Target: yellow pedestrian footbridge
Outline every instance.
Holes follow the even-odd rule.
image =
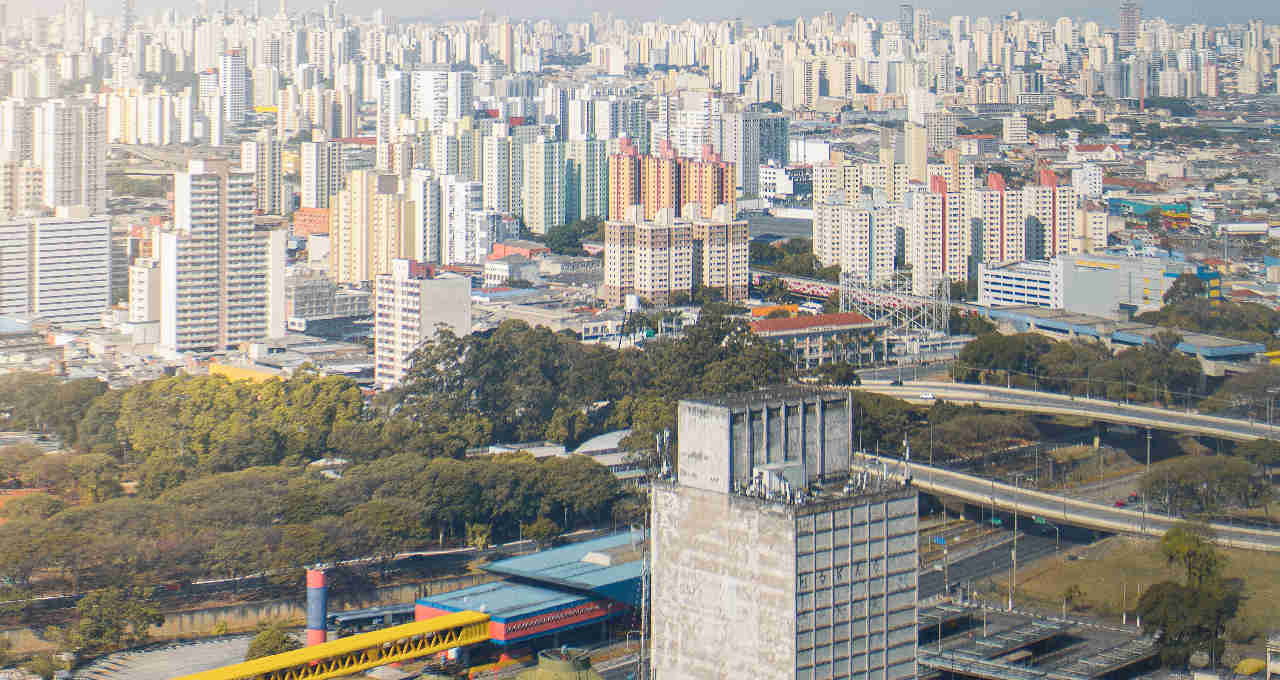
[[[459,647],[481,643],[489,640],[488,615],[477,612],[464,611],[348,637],[280,654],[260,658],[216,669],[179,677],[173,680],[320,680],[350,675],[364,670],[397,662],[408,661]]]

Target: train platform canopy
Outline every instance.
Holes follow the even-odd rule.
[[[476,611],[490,615],[489,630],[492,641],[500,645],[518,643],[534,638],[603,622],[629,610],[627,606],[611,600],[539,586],[505,581],[500,581],[420,598],[415,603],[415,620],[424,620],[447,614],[465,611]]]
[[[608,536],[492,563],[485,568],[489,572],[535,584],[544,585],[609,598],[633,607],[637,602],[639,580],[641,576],[646,538],[643,530],[622,531]]]

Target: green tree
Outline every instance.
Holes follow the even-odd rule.
[[[580,231],[570,224],[552,226],[548,230],[545,237],[545,243],[552,252],[561,255],[582,255],[581,238]]]
[[[390,560],[409,546],[411,542],[423,538],[425,533],[420,516],[420,507],[411,500],[400,498],[382,498],[368,501],[352,509],[346,516],[347,522],[363,534],[363,547],[380,562],[384,571]]]
[[[1275,466],[1280,464],[1280,442],[1270,439],[1256,439],[1247,442],[1237,443],[1235,447],[1235,453],[1268,473],[1268,481],[1270,481],[1270,470]]]
[[[823,313],[826,314],[837,313],[841,311],[841,307],[840,292],[837,290],[830,295],[823,303]]]
[[[151,626],[163,624],[164,617],[145,601],[151,593],[142,589],[112,587],[88,592],[76,604],[76,620],[71,629],[69,637],[76,649],[99,651],[141,643],[149,638]]]
[[[1263,343],[1270,349],[1280,348],[1280,341],[1276,334],[1280,329],[1280,312],[1258,304],[1250,303],[1237,303],[1224,300],[1212,300],[1202,297],[1195,297],[1166,305],[1159,310],[1138,315],[1135,320],[1187,332],[1198,332]]]
[[[1145,591],[1138,602],[1137,613],[1143,622],[1144,631],[1149,635],[1157,635],[1161,661],[1168,666],[1184,666],[1194,652],[1203,652],[1215,660],[1221,660],[1225,645],[1222,638],[1228,621],[1234,617],[1240,602],[1239,590],[1219,583],[1197,588],[1170,582],[1160,582]]]
[[[783,302],[789,297],[790,292],[785,283],[779,278],[771,278],[763,281],[756,292],[762,299],[772,302]]]
[[[491,525],[479,523],[469,523],[467,526],[467,541],[468,545],[479,550],[483,550],[489,546],[492,533]]]
[[[957,308],[952,308],[949,317],[949,328],[952,334],[959,335],[982,335],[995,332],[996,326],[980,314],[972,313],[961,313]]]
[[[0,481],[5,481],[19,476],[23,469],[31,462],[40,458],[44,455],[44,451],[34,444],[17,444],[8,446],[0,447]]]
[[[1180,566],[1185,570],[1186,576],[1185,585],[1189,588],[1201,589],[1214,584],[1219,578],[1226,559],[1218,553],[1213,544],[1216,535],[1209,526],[1202,523],[1180,522],[1165,533],[1160,542],[1160,552],[1171,565],[1175,564]]]
[[[282,622],[270,622],[259,625],[246,653],[245,661],[261,658],[296,650],[302,648],[302,644],[293,634],[288,631]]]
[[[1204,297],[1207,291],[1204,281],[1194,274],[1185,273],[1178,276],[1170,287],[1163,295],[1163,303],[1167,305],[1180,303],[1197,298]]]
[[[1084,597],[1084,592],[1078,584],[1072,584],[1065,589],[1062,596],[1065,606],[1070,609],[1074,609],[1078,603],[1082,601]]]
[[[554,411],[548,424],[544,435],[546,439],[571,447],[582,441],[582,436],[589,430],[590,422],[582,407],[559,407]]]
[[[861,385],[861,381],[854,365],[843,362],[833,362],[821,365],[817,371],[819,377],[824,383],[836,385]]]
[[[0,517],[11,519],[33,519],[42,520],[57,514],[66,508],[66,503],[57,497],[42,493],[37,493],[20,497],[7,502],[0,508]]]
[[[541,517],[529,524],[522,525],[522,532],[524,537],[535,542],[541,548],[549,545],[562,534],[560,527],[553,521],[545,517]]]
[[[65,665],[56,659],[50,654],[44,653],[35,656],[22,667],[29,672],[39,677],[43,680],[52,680],[59,671],[66,670]]]
[[[68,462],[71,475],[73,476],[76,493],[81,502],[98,503],[121,495],[120,471],[116,460],[109,455],[98,453],[74,455]]]

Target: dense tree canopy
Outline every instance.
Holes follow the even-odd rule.
[[[1182,338],[1171,332],[1162,332],[1146,345],[1120,350],[1114,354],[1098,342],[1081,340],[1057,341],[1032,333],[1005,335],[988,332],[962,348],[952,376],[962,382],[1011,385],[1017,387],[1044,389],[1079,395],[1095,395],[1117,400],[1124,399],[1182,404],[1202,378],[1198,361],[1176,349]]]
[[[601,240],[601,227],[602,221],[598,218],[590,218],[563,225],[555,225],[548,229],[544,237],[545,244],[555,254],[576,256],[583,255],[582,242],[586,240]]]
[[[1280,330],[1280,312],[1252,303],[1237,303],[1224,300],[1212,300],[1202,297],[1188,297],[1165,305],[1159,310],[1138,315],[1137,321],[1184,331],[1192,331],[1263,343],[1271,350],[1280,347],[1275,333]]]
[[[1155,464],[1142,478],[1141,487],[1145,494],[1164,508],[1180,515],[1187,514],[1219,513],[1228,508],[1250,508],[1265,504],[1271,499],[1269,482],[1246,460],[1238,457],[1214,456],[1184,456]]]
[[[632,427],[640,446],[652,440],[651,434],[673,428],[675,400],[689,396],[739,391],[785,382],[792,372],[789,362],[775,347],[751,334],[745,323],[705,309],[698,323],[678,338],[653,341],[640,350],[581,344],[571,335],[515,321],[505,322],[489,336],[472,335],[460,338],[444,332],[418,350],[413,368],[403,388],[389,394],[383,406],[419,428],[453,427],[460,419],[475,418],[477,427],[487,426],[493,438],[500,441],[526,441],[545,437],[573,445],[605,430]],[[650,417],[655,409],[673,414],[670,420]]]
[[[94,400],[107,391],[107,384],[95,379],[80,379],[65,381],[50,375],[18,372],[0,375],[0,429],[39,432],[55,434],[67,445],[77,442],[78,427]]]
[[[821,267],[812,251],[812,241],[804,238],[791,238],[774,245],[765,243],[753,242],[749,245],[749,255],[752,266],[797,276],[838,281],[839,267]]]
[[[1207,290],[1204,281],[1194,274],[1180,274],[1163,296],[1163,301],[1166,305],[1183,303],[1204,296]]]

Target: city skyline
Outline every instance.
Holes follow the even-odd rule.
[[[449,3],[419,3],[406,0],[391,0],[374,6],[349,7],[339,4],[339,12],[379,10],[400,19],[423,21],[454,21],[474,18],[484,11],[496,16],[508,16],[515,20],[550,19],[560,21],[587,20],[595,12],[613,12],[618,19],[677,23],[685,20],[706,21],[735,18],[747,19],[758,25],[793,21],[799,17],[813,17],[825,12],[852,13],[877,19],[893,19],[896,6],[862,1],[841,7],[818,4],[790,5],[785,15],[772,3],[702,2],[693,12],[688,4],[668,0],[643,5],[645,11],[637,11],[634,4],[588,5],[574,0],[538,4],[536,12],[528,12],[529,5],[515,0],[491,0],[481,5],[471,4],[461,9]],[[943,3],[911,3],[916,7],[928,9],[938,16],[958,15],[1000,17],[1016,10],[1026,19],[1053,19],[1064,16],[1102,22],[1119,27],[1121,2],[1098,4],[1074,3],[1047,3],[1041,6],[1012,6],[1005,0],[980,0],[959,7]],[[1280,9],[1273,3],[1243,0],[1215,4],[1211,9],[1216,14],[1206,15],[1207,8],[1188,0],[1141,3],[1145,16],[1163,18],[1173,23],[1219,25],[1257,19],[1280,22]],[[7,0],[7,15],[10,23],[37,14],[45,15],[60,13],[63,7],[30,0]],[[100,15],[118,15],[120,4],[109,0],[92,0],[85,3],[86,9]],[[157,0],[138,0],[135,11],[141,17],[173,6]],[[288,3],[290,12],[323,10],[325,0],[294,0]],[[227,3],[232,11],[251,12],[254,3],[240,0]],[[277,2],[263,2],[263,6],[275,10]],[[181,8],[186,15],[195,10],[193,6]],[[210,3],[211,10],[222,3]]]

